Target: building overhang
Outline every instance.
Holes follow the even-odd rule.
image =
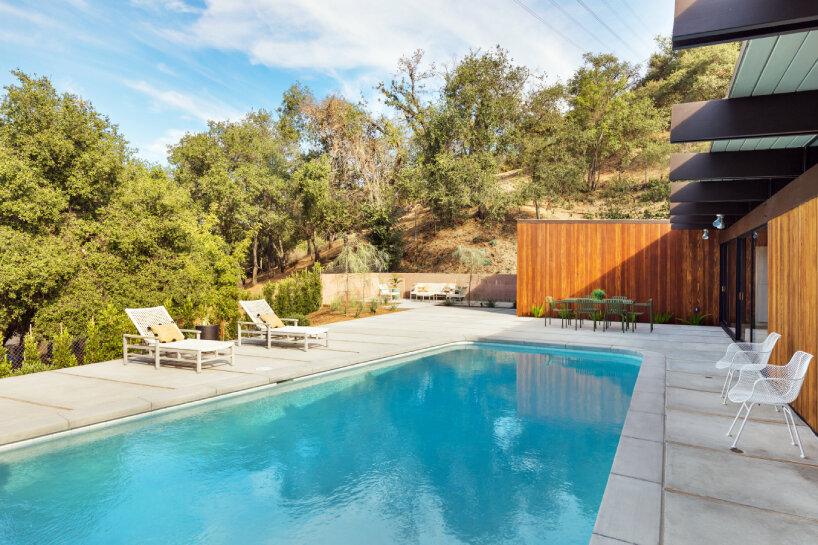
[[[676,0],[672,41],[674,49],[688,48],[798,32],[818,27],[818,13],[814,0]]]

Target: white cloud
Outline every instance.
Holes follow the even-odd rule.
[[[124,81],[127,86],[153,99],[155,107],[160,110],[167,108],[183,112],[194,119],[205,122],[211,120],[218,121],[241,117],[241,112],[232,107],[218,101],[205,99],[174,90],[160,90],[144,81]]]
[[[161,136],[152,142],[138,147],[139,151],[138,155],[142,158],[148,161],[163,164],[167,164],[167,158],[168,146],[175,144],[187,133],[187,131],[175,129],[169,129]]]
[[[164,63],[161,62],[156,65],[156,69],[168,75],[173,76],[177,76],[176,72],[174,71]]]
[[[548,28],[510,2],[491,0],[458,1],[420,0],[413,2],[396,2],[348,0],[209,0],[204,10],[186,28],[165,30],[164,34],[181,44],[244,53],[254,63],[271,67],[317,71],[330,74],[337,71],[343,79],[345,70],[366,71],[379,75],[394,72],[398,59],[420,48],[425,50],[429,61],[444,62],[463,55],[469,48],[490,48],[498,44],[507,49],[516,61],[537,70],[544,70],[553,75],[566,77],[578,62],[582,53],[549,32]],[[541,6],[544,15],[548,10]]]
[[[157,11],[160,10],[164,10],[181,13],[199,13],[199,9],[180,0],[131,0],[132,5]]]

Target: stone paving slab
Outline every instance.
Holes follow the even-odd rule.
[[[724,383],[725,375],[692,373],[688,372],[670,371],[667,375],[667,387],[673,387],[684,388],[716,393],[720,394]]]
[[[799,426],[799,434],[802,440],[807,458],[801,459],[798,449],[790,444],[790,438],[782,417],[779,423],[772,423],[749,420],[740,438],[739,447],[747,455],[790,461],[818,466],[818,439],[805,427]],[[706,415],[684,411],[668,410],[666,416],[666,441],[692,445],[727,452],[732,444],[732,438],[726,435],[732,421],[730,417]],[[803,425],[802,421],[796,416],[796,421]]]
[[[751,457],[740,458],[728,451],[718,451],[671,444],[667,444],[667,465],[675,469],[668,474],[665,487],[676,490],[684,489],[688,493],[738,504],[813,519],[818,523],[818,468],[795,463],[774,461]]]
[[[655,545],[659,543],[662,496],[661,484],[611,473],[605,490],[601,507],[595,525],[594,534],[639,545]]]
[[[808,520],[782,515],[772,512],[666,491],[664,497],[664,524],[663,545],[703,545],[707,544],[720,545],[805,545],[818,543],[818,524]]]

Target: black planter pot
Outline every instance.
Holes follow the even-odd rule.
[[[219,340],[219,324],[215,324],[211,325],[198,325],[194,327],[201,332],[200,339],[205,340]]]

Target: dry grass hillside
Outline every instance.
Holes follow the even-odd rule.
[[[406,244],[404,257],[400,269],[406,272],[467,272],[466,266],[455,259],[452,254],[458,245],[484,249],[491,262],[481,272],[490,273],[516,273],[516,220],[536,218],[536,209],[533,202],[509,211],[504,222],[489,224],[470,219],[453,228],[441,228],[427,209],[405,215],[400,222]],[[668,217],[669,184],[666,170],[648,171],[648,184],[644,183],[645,171],[624,172],[622,176],[614,175],[603,176],[599,188],[592,192],[580,193],[569,198],[540,201],[540,219],[640,219]],[[526,180],[524,172],[514,171],[501,175],[502,182],[509,191]]]
[[[468,272],[467,267],[454,258],[453,254],[458,245],[462,245],[485,250],[490,262],[481,272],[486,273],[516,273],[516,220],[537,218],[534,202],[510,210],[504,222],[486,223],[471,218],[456,227],[442,227],[427,209],[418,208],[407,212],[399,221],[405,243],[405,253],[398,270],[405,272]],[[667,218],[668,214],[669,183],[666,169],[647,171],[649,183],[645,184],[645,172],[640,170],[602,177],[599,188],[591,192],[581,192],[569,197],[540,201],[540,219],[618,219]],[[265,282],[280,280],[292,272],[310,266],[313,262],[302,247],[292,254],[292,262],[286,272],[260,277],[257,286],[246,285],[252,292],[260,294]],[[526,181],[526,174],[520,171],[512,171],[500,175],[500,182],[510,192]],[[341,249],[342,242],[338,240],[319,246],[323,265],[331,262]]]

